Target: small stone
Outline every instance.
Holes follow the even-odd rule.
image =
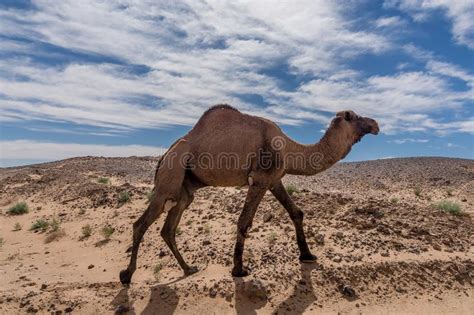
[[[42,284],[40,289],[43,290],[45,290],[47,288],[47,284]]]
[[[355,290],[348,285],[341,285],[339,288],[341,293],[348,298],[355,298],[356,296]]]
[[[436,251],[441,251],[442,248],[441,247],[439,244],[433,244],[433,249],[438,250]]]
[[[66,313],[70,313],[74,310],[73,309],[72,307],[68,307],[63,311]]]
[[[211,244],[210,240],[205,239],[205,240],[202,241],[202,245],[205,246],[210,245]]]
[[[270,221],[273,217],[273,214],[271,213],[266,213],[263,217],[263,222],[265,222],[265,223]]]
[[[389,257],[390,255],[388,251],[385,251],[381,253],[381,256],[385,257]]]
[[[332,260],[337,263],[341,262],[342,260],[342,259],[339,255],[335,255]]]
[[[318,234],[315,236],[315,240],[318,245],[324,245],[325,242],[324,239],[325,238],[323,234]]]
[[[130,311],[130,307],[123,305],[119,305],[115,310],[115,314],[124,314]]]
[[[90,264],[88,267],[88,269],[91,269],[95,267],[93,264]]]
[[[210,297],[215,298],[217,294],[217,290],[215,288],[211,288],[209,292]]]

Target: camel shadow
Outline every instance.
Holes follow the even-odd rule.
[[[236,314],[257,314],[256,310],[261,308],[265,306],[268,300],[248,296],[245,289],[246,282],[241,278],[233,277],[235,288],[235,306]]]
[[[315,295],[311,278],[311,271],[318,268],[318,264],[309,264],[301,263],[300,266],[301,278],[294,286],[292,294],[278,305],[275,309],[274,314],[303,314],[306,309],[314,302],[317,300],[317,296]]]
[[[168,284],[161,284],[155,286],[151,288],[151,292],[150,297],[148,303],[145,308],[141,313],[142,315],[153,314],[163,314],[165,315],[170,314],[174,314],[179,302],[179,296],[177,295],[175,290],[168,286]]]
[[[175,311],[179,302],[179,297],[174,289],[169,286],[171,284],[180,280],[185,277],[181,277],[171,282],[165,284],[161,284],[151,287],[151,291],[149,300],[146,306],[140,314],[174,314]],[[136,314],[133,305],[133,300],[130,299],[128,293],[129,288],[122,288],[118,294],[114,298],[111,303],[115,308],[115,314],[128,314],[132,315]]]
[[[128,295],[128,287],[121,289],[111,302],[110,304],[115,307],[115,314],[128,314],[132,315],[136,314],[133,309],[133,301],[131,301]]]

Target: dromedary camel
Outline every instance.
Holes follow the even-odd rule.
[[[275,196],[287,211],[295,226],[297,242],[300,253],[299,259],[303,262],[313,262],[317,259],[310,251],[306,241],[303,229],[303,213],[294,203],[287,192],[281,180],[285,174],[314,175],[328,168],[346,156],[353,145],[368,133],[376,134],[380,131],[377,122],[370,118],[360,117],[352,111],[344,111],[337,113],[325,134],[318,143],[311,145],[300,144],[287,137],[277,125],[270,120],[245,114],[228,105],[217,105],[206,111],[191,131],[173,144],[160,160],[155,175],[153,196],[147,209],[133,225],[133,244],[128,268],[120,272],[120,279],[123,284],[129,284],[136,267],[137,254],[142,237],[150,225],[164,212],[169,212],[160,234],[173,253],[186,275],[194,274],[198,269],[187,264],[179,252],[175,240],[175,233],[183,212],[192,203],[194,191],[205,186],[249,186],[243,209],[239,217],[232,275],[238,277],[246,276],[248,272],[243,266],[242,258],[245,239],[259,204],[268,189]]]

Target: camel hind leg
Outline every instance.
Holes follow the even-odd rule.
[[[125,285],[130,283],[133,275],[136,269],[136,262],[140,243],[145,233],[151,224],[159,217],[161,213],[168,211],[178,204],[186,169],[186,155],[189,151],[189,146],[185,140],[180,140],[164,155],[156,172],[154,194],[150,203],[147,209],[143,214],[133,225],[133,242],[130,260],[128,267],[120,272],[120,282]]]
[[[190,275],[198,271],[197,267],[189,266],[185,261],[181,255],[176,244],[175,235],[176,237],[176,230],[185,209],[190,205],[194,198],[192,192],[189,192],[186,188],[184,184],[181,191],[181,197],[177,205],[170,210],[166,218],[165,222],[161,231],[161,235],[168,246],[177,260],[183,271],[185,275]]]

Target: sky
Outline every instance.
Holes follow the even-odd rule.
[[[291,137],[302,143],[313,143],[318,141],[337,111],[350,109],[361,115],[375,118],[379,123],[382,132],[377,136],[367,135],[343,161],[355,161],[408,156],[443,156],[474,159],[474,0],[376,0],[206,1],[121,0],[117,1],[61,0],[0,0],[0,167],[12,166],[86,155],[110,156],[159,155],[177,139],[188,131],[207,108],[217,103],[229,103],[244,112],[272,119]]]

